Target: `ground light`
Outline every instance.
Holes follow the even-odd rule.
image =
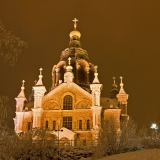
[[[157,139],[157,133],[158,127],[156,123],[153,123],[150,128],[153,130],[154,130],[155,134],[155,138]]]

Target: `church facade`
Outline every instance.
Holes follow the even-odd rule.
[[[77,19],[74,19],[74,30],[70,32],[70,38],[69,47],[61,52],[60,60],[57,64],[53,66],[52,71],[52,84],[49,92],[46,94],[46,89],[43,84],[42,77],[42,69],[40,69],[40,73],[38,82],[33,87],[33,91],[29,98],[29,102],[25,104],[26,98],[24,92],[24,81],[23,81],[20,93],[16,98],[16,116],[14,119],[15,131],[16,133],[25,132],[34,128],[44,128],[48,130],[51,134],[55,134],[61,140],[72,145],[82,145],[94,141],[98,138],[99,131],[103,128],[102,122],[105,120],[110,120],[114,121],[117,125],[117,131],[121,130],[120,129],[120,121],[129,119],[127,112],[127,105],[128,95],[124,90],[123,86],[122,77],[120,77],[121,81],[120,86],[120,90],[115,81],[114,77],[112,87],[109,98],[105,97],[101,97],[101,93],[103,85],[99,82],[98,75],[97,66],[96,66],[90,62],[88,54],[86,50],[82,49],[80,41],[81,33],[77,29]]]

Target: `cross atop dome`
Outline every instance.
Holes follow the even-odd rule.
[[[79,39],[81,37],[81,33],[80,32],[76,30],[77,26],[77,23],[78,21],[75,17],[72,21],[74,22],[74,30],[70,32],[69,36],[70,36],[71,39],[73,36],[77,36]]]
[[[72,20],[74,23],[74,28],[76,31],[77,25],[78,20],[76,18],[75,17],[74,20]]]

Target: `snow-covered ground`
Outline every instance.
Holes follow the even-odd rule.
[[[148,150],[145,150],[133,152],[124,153],[110,156],[108,156],[97,160],[160,160],[160,149],[152,149]],[[90,158],[83,158],[85,159],[81,159],[84,160],[93,160]]]

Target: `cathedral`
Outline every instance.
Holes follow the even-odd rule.
[[[100,82],[98,75],[98,67],[92,63],[90,61],[87,51],[81,48],[81,41],[80,43],[81,33],[77,29],[77,21],[76,17],[73,21],[74,23],[74,30],[70,32],[69,36],[70,38],[69,47],[62,51],[59,62],[53,66],[52,71],[52,84],[48,93],[46,94],[46,89],[43,83],[42,67],[40,71],[39,79],[33,87],[33,93],[29,96],[29,100],[26,104],[26,99],[24,91],[24,81],[22,81],[22,86],[19,95],[15,98],[16,102],[16,115],[14,119],[15,131],[16,133],[25,132],[32,129],[37,127],[39,128],[46,129],[51,134],[55,134],[59,140],[66,144],[73,145],[89,145],[89,143],[95,141],[98,137],[99,131],[103,128],[102,121],[107,120],[116,123],[117,131],[120,131],[120,121],[127,121],[129,117],[127,113],[127,105],[128,95],[125,91],[123,87],[122,77],[120,77],[120,86],[117,85],[115,81],[115,77],[113,77],[113,82],[110,93],[110,97],[101,97],[101,93],[103,86]]]

